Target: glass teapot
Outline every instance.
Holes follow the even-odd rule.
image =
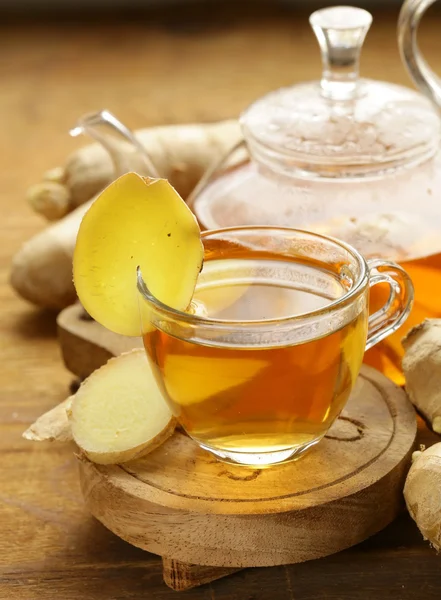
[[[249,156],[231,166],[232,154],[201,181],[189,201],[202,226],[207,229],[244,224],[287,225],[324,233],[349,242],[367,257],[381,257],[400,262],[411,275],[417,291],[412,316],[398,333],[367,354],[366,361],[386,373],[398,383],[404,383],[400,367],[402,352],[401,339],[409,329],[427,317],[441,317],[441,128],[441,120],[434,104],[441,103],[441,86],[419,53],[416,42],[417,25],[424,11],[435,0],[408,0],[402,7],[398,31],[401,54],[416,84],[429,98],[402,86],[359,78],[358,72],[360,51],[372,19],[367,11],[351,7],[333,7],[314,12],[309,19],[320,46],[323,68],[321,79],[272,92],[252,104],[240,117],[244,140],[240,148],[246,147]],[[370,303],[376,304],[379,300],[373,292]]]
[[[366,10],[350,7],[331,7],[312,13],[310,23],[319,43],[323,64],[322,79],[271,92],[252,104],[240,117],[244,139],[225,158],[206,173],[188,200],[203,229],[242,225],[272,225],[302,228],[337,237],[350,243],[367,257],[382,257],[401,263],[411,275],[416,289],[416,298],[412,314],[403,328],[367,353],[365,360],[399,383],[403,383],[401,368],[401,339],[407,330],[427,317],[441,317],[441,216],[441,119],[432,101],[441,103],[441,85],[419,54],[416,43],[416,30],[423,11],[436,0],[407,0],[402,7],[398,36],[402,57],[418,87],[431,99],[402,86],[358,78],[360,51],[373,17]],[[124,170],[108,129],[128,142],[127,151],[137,156],[143,151],[128,130],[106,113],[99,118],[83,120],[75,131],[85,131],[104,144],[113,156],[117,170]],[[146,156],[140,163],[146,174],[157,176],[155,169]],[[385,303],[378,288],[371,298],[372,310]]]

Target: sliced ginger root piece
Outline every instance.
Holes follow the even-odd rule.
[[[166,180],[144,178],[134,173],[128,173],[115,181],[104,190],[87,211],[80,225],[73,260],[74,283],[79,298],[87,312],[97,321],[112,331],[126,336],[139,336],[141,331],[137,285],[137,267],[139,266],[144,280],[152,295],[166,305],[178,310],[186,310],[190,304],[203,261],[203,247],[196,218],[182,199]]]
[[[94,462],[101,464],[117,464],[128,461],[152,451],[164,442],[174,431],[176,422],[162,395],[143,350],[137,349],[112,359],[83,382],[76,394],[70,397],[40,417],[23,434],[24,438],[33,441],[75,441],[84,455]]]
[[[175,431],[176,421],[161,392],[149,364],[144,350],[136,349],[110,360],[85,380],[72,398],[72,403],[68,413],[73,438],[80,449],[91,461],[100,464],[117,464],[129,461],[152,451],[161,445]]]

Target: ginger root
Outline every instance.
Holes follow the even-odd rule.
[[[69,190],[61,183],[54,181],[43,181],[30,187],[27,192],[26,198],[28,202],[32,207],[34,211],[43,215],[50,221],[54,221],[59,219],[69,212],[70,204]]]
[[[403,370],[406,380],[406,390],[412,402],[430,423],[435,432],[441,434],[441,319],[426,319],[423,323],[412,329],[402,341],[405,352],[402,364]]]
[[[73,440],[67,412],[71,406],[72,398],[70,397],[38,418],[36,422],[29,427],[23,434],[23,438],[33,441],[58,441],[63,442]]]
[[[76,294],[72,278],[72,260],[78,230],[83,216],[94,200],[80,206],[61,220],[53,224],[26,242],[13,258],[10,277],[10,283],[20,296],[39,306],[56,309],[61,309],[75,302]]]
[[[81,220],[97,194],[114,178],[113,166],[110,156],[99,144],[92,144],[79,150],[72,155],[64,168],[55,168],[45,174],[43,182],[30,190],[29,197],[34,209],[54,219],[66,212],[71,212],[26,242],[14,257],[11,266],[10,283],[19,295],[38,306],[55,309],[62,309],[76,301],[76,295],[72,279],[72,258],[77,234]],[[240,129],[236,120],[204,125],[184,125],[157,127],[142,130],[136,134],[148,151],[161,176],[168,179],[182,197],[186,198],[207,168],[224,155],[240,138]]]
[[[135,135],[146,149],[161,177],[168,179],[181,196],[186,198],[208,167],[223,156],[242,137],[237,120],[227,120],[211,124],[168,125],[138,130]],[[99,192],[115,178],[114,167],[110,156],[102,146],[95,143],[75,151],[67,160],[66,165],[49,171],[44,177],[44,181],[29,189],[27,197],[33,209],[51,220],[58,219],[90,199]],[[130,167],[137,171],[136,163]]]
[[[26,439],[37,441],[49,440],[65,441],[73,439],[84,455],[92,461],[101,464],[119,464],[144,455],[154,450],[173,434],[176,426],[176,421],[165,401],[150,367],[144,349],[135,349],[110,360],[86,379],[75,394],[38,419],[23,435]]]
[[[412,466],[407,477],[404,489],[404,496],[408,510],[423,535],[434,547],[437,551],[441,550],[441,486],[439,474],[441,469],[441,443],[437,443],[423,452],[415,452]]]

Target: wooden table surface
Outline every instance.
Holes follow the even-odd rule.
[[[210,10],[204,15],[194,10],[192,24],[185,23],[182,14],[141,16],[131,21],[36,23],[21,21],[1,26],[0,118],[2,135],[0,202],[2,229],[0,249],[0,335],[2,360],[0,374],[0,599],[82,600],[171,599],[177,596],[162,583],[160,558],[131,547],[114,536],[84,511],[72,448],[26,442],[20,437],[23,430],[43,412],[66,397],[71,377],[60,362],[54,315],[42,312],[15,297],[7,283],[11,256],[25,240],[44,226],[43,220],[32,214],[24,200],[25,187],[39,180],[43,170],[58,165],[71,150],[85,141],[70,139],[66,132],[80,114],[107,106],[132,127],[175,122],[208,121],[237,115],[249,102],[270,89],[320,75],[319,53],[304,14],[247,9],[238,13]],[[287,567],[247,570],[204,587],[184,593],[183,597],[201,600],[364,599],[440,599],[440,557],[424,543],[414,524],[405,514],[387,529],[359,546],[326,559]],[[394,34],[396,13],[378,13],[361,60],[363,75],[411,84],[399,61]],[[422,45],[431,64],[441,74],[441,16],[434,13],[423,25]]]

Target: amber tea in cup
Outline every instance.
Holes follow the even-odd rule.
[[[181,313],[162,304],[151,296],[140,277],[138,286],[149,311],[144,311],[143,334],[146,351],[168,403],[186,432],[202,447],[224,460],[244,465],[261,466],[276,464],[299,456],[322,439],[343,408],[355,383],[366,350],[400,326],[410,310],[413,292],[409,278],[398,265],[382,261],[366,261],[352,247],[331,238],[291,229],[244,227],[203,233],[205,260],[189,313]],[[372,316],[368,312],[369,287],[378,283],[388,283],[390,291],[386,304]]]

